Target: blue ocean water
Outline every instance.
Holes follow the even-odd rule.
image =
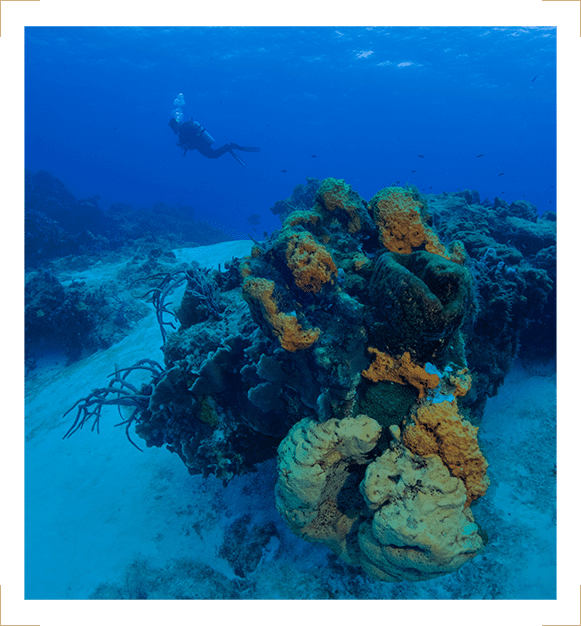
[[[229,239],[247,235],[249,215],[259,214],[262,229],[270,231],[279,225],[268,209],[307,177],[342,177],[367,200],[381,188],[399,181],[432,193],[468,188],[478,190],[483,198],[528,199],[542,212],[556,209],[556,30],[552,28],[345,28],[246,27],[242,28],[75,28],[27,27],[25,34],[26,167],[34,171],[42,168],[60,179],[76,197],[101,196],[101,207],[120,202],[136,206],[152,206],[155,202],[193,207],[197,219],[205,219],[225,230]],[[213,161],[191,152],[184,157],[168,124],[174,99],[180,91],[185,96],[184,116],[202,123],[216,140],[214,148],[228,142],[261,147],[260,154],[247,154],[245,169],[228,155]]]

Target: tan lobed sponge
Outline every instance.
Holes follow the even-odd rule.
[[[372,520],[361,524],[358,534],[362,566],[368,574],[378,579],[393,582],[401,580],[418,581],[441,576],[455,571],[483,550],[483,542],[470,509],[466,507],[466,490],[462,481],[452,475],[440,458],[434,455],[423,459],[414,454],[397,440],[381,457],[368,466],[361,488],[368,506],[375,512]],[[399,437],[399,428],[391,426],[394,436]]]
[[[377,579],[390,582],[426,580],[452,572],[482,551],[483,543],[470,510],[465,506],[467,498],[464,482],[454,476],[436,455],[423,459],[403,446],[399,428],[391,427],[395,440],[385,453],[370,464],[368,456],[380,437],[381,429],[376,421],[362,414],[354,418],[332,419],[322,423],[307,419],[297,423],[279,446],[278,455],[279,477],[275,492],[277,508],[294,533],[308,541],[322,543],[351,565],[363,567],[368,574]]]

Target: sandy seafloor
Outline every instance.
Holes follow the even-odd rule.
[[[116,362],[122,367],[148,357],[162,362],[160,331],[153,311],[121,343],[69,366],[49,357],[40,363],[26,384],[25,598],[32,599],[142,598],[163,599],[195,598],[290,599],[554,599],[556,595],[556,387],[554,363],[515,363],[498,395],[489,400],[479,433],[481,446],[489,462],[490,487],[485,497],[472,506],[476,519],[489,535],[486,551],[452,575],[421,583],[379,583],[343,563],[324,547],[307,543],[293,535],[275,509],[276,461],[264,462],[256,473],[234,478],[226,487],[214,477],[190,476],[178,456],[164,449],[146,448],[141,453],[128,443],[122,428],[112,427],[120,420],[115,408],[104,411],[99,435],[86,428],[63,441],[73,415],[63,418],[64,411],[93,388],[105,386]],[[238,576],[229,561],[220,555],[229,528],[245,514],[249,541],[268,531],[270,540],[246,552],[244,544],[236,547],[239,560],[248,557],[253,562]],[[243,241],[181,251],[181,257],[212,266],[248,252],[253,242]],[[109,267],[102,266],[80,274],[77,278],[94,281],[112,274]]]

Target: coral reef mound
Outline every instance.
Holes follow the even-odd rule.
[[[502,383],[524,334],[551,324],[554,295],[554,221],[539,218],[529,203],[498,204],[494,209],[481,205],[477,192],[425,197],[414,187],[386,187],[367,202],[344,180],[329,178],[321,182],[310,179],[272,209],[281,216],[282,228],[252,247],[251,254],[212,272],[189,266],[173,270],[152,290],[162,333],[164,363],[133,366],[153,373],[150,383],[139,387],[128,382],[132,367],[119,370],[112,384],[77,403],[77,419],[69,434],[91,419],[97,421],[103,404],[119,404],[133,411],[126,421],[149,446],[164,446],[179,456],[191,474],[215,475],[225,483],[278,455],[277,508],[293,532],[308,541],[324,544],[348,564],[382,581],[420,581],[453,572],[482,552],[484,543],[470,507],[488,489],[487,462],[478,443],[478,425],[486,402]],[[168,332],[168,296],[178,285],[186,290],[173,315],[178,325]],[[520,236],[517,248],[502,234],[504,221]]]

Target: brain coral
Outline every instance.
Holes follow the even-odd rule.
[[[370,464],[367,457],[378,441],[380,428],[376,421],[361,415],[356,418],[332,419],[320,424],[306,419],[295,425],[279,447],[279,478],[276,488],[277,508],[294,533],[309,541],[322,543],[334,551],[349,564],[363,567],[367,573],[377,579],[391,582],[424,580],[452,572],[482,551],[483,544],[471,512],[466,506],[466,489],[462,481],[451,475],[448,469],[436,455],[423,460],[402,445],[398,427],[392,427],[396,440],[387,451]]]

